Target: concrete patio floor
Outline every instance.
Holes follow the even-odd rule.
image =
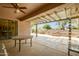
[[[68,49],[68,44],[69,38],[68,37],[58,36],[54,36],[43,34],[38,34],[38,37],[36,39],[40,41],[41,41],[42,44],[54,49],[58,50],[64,53],[67,53]],[[73,49],[75,49],[79,50],[79,38],[73,37],[72,38],[71,43],[73,44],[71,44]],[[35,36],[35,34],[33,33],[31,34]],[[79,55],[78,53],[77,55]],[[72,55],[72,54],[71,53],[71,55]]]
[[[33,45],[31,48],[29,45],[29,41],[28,39],[27,44],[22,44],[22,48],[20,53],[18,50],[18,45],[17,43],[17,47],[14,47],[14,40],[7,41],[5,44],[7,49],[8,55],[11,56],[67,56],[68,54],[67,55],[68,49],[67,50],[68,46],[68,38],[66,37],[58,37],[54,36],[46,35],[39,34],[37,38],[34,33],[33,35],[32,33],[33,37]],[[71,52],[71,55],[75,56],[79,56],[79,54],[77,53]],[[78,38],[75,39],[78,40]],[[21,42],[24,43],[24,41]],[[78,43],[78,41],[75,42]],[[16,42],[18,43],[18,41]],[[74,39],[74,38],[73,37],[73,39]]]

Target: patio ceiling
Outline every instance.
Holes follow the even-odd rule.
[[[13,7],[11,3],[0,3],[0,18],[9,19],[15,20],[13,19],[23,21],[23,20],[27,20],[27,19],[35,16],[41,13],[51,9],[58,6],[64,4],[62,3],[17,3],[19,7],[26,7],[28,9],[21,9],[22,12],[16,12],[16,8],[10,8],[8,7]],[[9,8],[6,8],[7,7]]]
[[[65,20],[69,18],[72,19],[79,18],[79,4],[64,4],[62,5],[61,5],[57,7],[47,11],[38,15],[34,17],[29,19],[30,20],[32,21],[32,24],[39,24],[53,21]]]
[[[10,8],[8,7],[13,7],[11,3],[0,3],[0,18],[8,19],[12,19],[15,20],[13,19],[20,20],[25,20],[27,18],[23,18],[25,17],[23,16],[27,17],[30,16],[28,14],[35,12],[34,11],[45,5],[47,4],[41,3],[17,3],[19,7],[26,7],[28,9],[20,9],[26,13],[18,12],[19,13],[14,12],[17,10],[14,8]],[[28,15],[29,16],[27,16],[24,15]],[[9,8],[6,8],[7,7]],[[33,14],[31,14],[31,15],[32,15]]]

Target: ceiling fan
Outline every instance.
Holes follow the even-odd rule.
[[[14,8],[15,9],[15,13],[17,13],[21,12],[25,14],[27,14],[22,10],[24,9],[28,9],[25,7],[18,6],[20,5],[16,3],[12,3],[10,4],[14,7],[4,6],[1,7],[8,8]]]

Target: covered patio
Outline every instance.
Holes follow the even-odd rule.
[[[79,51],[79,49],[78,49],[78,40],[79,38],[78,38],[79,36],[78,36],[79,34],[76,35],[77,34],[73,35],[74,32],[72,28],[72,22],[73,22],[73,20],[76,20],[77,19],[77,23],[79,27],[79,13],[78,13],[78,10],[79,8],[78,8],[78,4],[63,4],[63,5],[57,7],[49,10],[49,11],[47,11],[32,18],[29,19],[32,21],[32,24],[35,24],[36,27],[36,36],[38,39],[41,39],[43,42],[46,43],[45,41],[45,39],[47,39],[48,38],[48,40],[47,41],[49,42],[49,41],[51,42],[50,44],[47,43],[48,45],[50,45],[51,47],[54,47],[55,46],[55,47],[57,47],[56,49],[64,50],[64,51],[68,51],[68,55],[71,55],[71,53],[70,53],[72,50],[73,52],[79,53],[78,51]],[[67,21],[69,25],[68,25],[68,30],[66,31],[66,33],[64,33],[62,36],[57,37],[57,36],[52,36],[53,37],[52,39],[51,38],[49,39],[48,37],[50,36],[45,36],[45,37],[43,37],[45,34],[42,35],[42,34],[39,35],[38,31],[39,30],[38,27],[40,24],[51,23],[51,22],[61,22],[61,21]],[[67,37],[63,36],[63,35],[66,35],[67,34]],[[55,41],[53,40],[53,38],[55,38]],[[51,44],[51,43],[54,43],[54,44]],[[64,49],[61,49],[63,47]],[[62,33],[63,31],[61,31]],[[79,31],[77,33],[79,33]],[[61,35],[60,33],[59,35]],[[58,48],[58,47],[60,47],[60,48]],[[52,30],[51,33],[52,33]],[[47,38],[44,38],[47,37]],[[62,47],[59,46],[62,46]],[[72,6],[74,6],[72,7]],[[76,36],[74,37],[74,36]],[[56,39],[58,39],[56,40]],[[58,41],[56,42],[56,41]],[[63,42],[65,42],[63,43]],[[75,42],[73,43],[73,42]],[[55,30],[56,31],[56,30]],[[59,30],[60,31],[60,30]],[[57,34],[58,34],[58,33]],[[40,36],[41,35],[41,36]],[[52,40],[52,41],[51,40]],[[54,46],[53,46],[54,45]],[[56,45],[56,46],[55,45]],[[64,45],[64,46],[63,46]]]
[[[60,3],[56,4],[55,2],[55,4],[51,3],[52,4],[47,3],[47,4],[42,3],[38,4],[20,4],[14,3],[16,4],[1,4],[0,7],[1,8],[0,11],[1,20],[3,23],[0,23],[0,24],[6,27],[6,31],[4,31],[5,29],[4,27],[2,28],[1,26],[2,29],[0,33],[1,33],[1,37],[0,39],[5,39],[1,41],[5,42],[4,43],[9,56],[68,56],[72,55],[72,56],[76,55],[75,56],[79,55],[79,44],[78,46],[79,40],[78,40],[79,38],[79,34],[76,34],[74,38],[73,36],[75,35],[72,36],[73,31],[72,28],[72,21],[75,22],[72,20],[76,20],[76,24],[78,24],[79,26],[79,4],[72,3],[74,4],[68,3],[63,3],[65,4]],[[61,22],[66,20],[68,24],[67,32],[63,31],[59,31],[61,32],[65,32],[63,35],[64,36],[57,36],[53,35],[41,34],[38,33],[38,25],[52,22]],[[17,7],[20,8],[19,6],[25,6],[27,10],[19,10],[19,13],[15,13],[12,11],[17,11]],[[31,42],[32,46],[30,48],[30,43],[29,45],[30,40],[27,40],[28,39],[24,38],[32,35],[33,36]],[[4,6],[6,5],[12,8],[14,7],[16,8],[11,11],[11,9],[6,9],[2,7],[6,7]],[[35,33],[32,33],[32,27],[34,24],[36,29]],[[18,41],[16,41],[16,37],[15,40],[12,40],[14,39],[12,38],[17,36],[19,36],[19,37]],[[16,22],[11,22],[12,20],[9,22],[9,19],[14,19],[14,21],[18,21]],[[27,44],[23,44],[25,43],[25,40],[21,41],[19,41],[23,39],[25,39]],[[8,21],[5,22],[5,21],[3,22],[3,17],[6,21],[8,19]],[[14,46],[14,42],[16,42],[15,47],[16,46],[15,48]],[[56,34],[60,35],[60,33],[56,33]],[[21,46],[21,50],[19,47]],[[76,32],[79,33],[79,31]],[[66,35],[65,33],[66,33],[68,34]],[[11,27],[11,31],[10,29]],[[51,33],[53,33],[52,31]],[[23,37],[21,37],[22,35]],[[16,45],[17,43],[17,46]],[[18,50],[19,49],[19,52]]]

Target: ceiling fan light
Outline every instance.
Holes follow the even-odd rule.
[[[17,9],[16,8],[15,13],[19,13],[20,11],[21,10]]]

